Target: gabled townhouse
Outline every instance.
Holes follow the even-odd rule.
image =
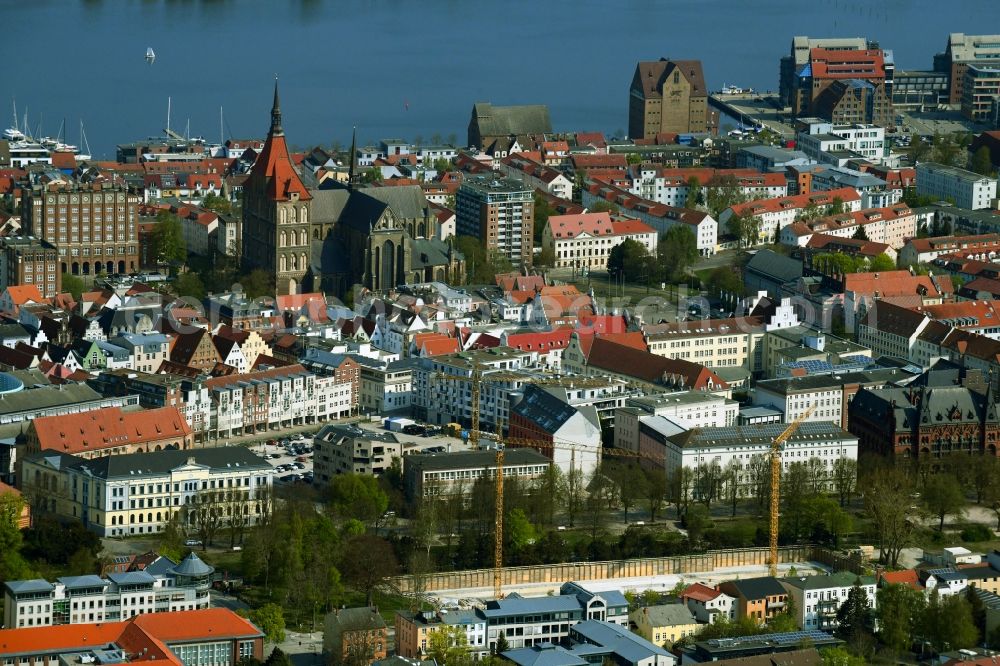
[[[205,371],[211,370],[222,360],[219,352],[213,342],[211,334],[206,330],[200,328],[193,331],[179,334],[172,338],[170,350],[170,360],[174,363],[187,366]]]
[[[609,202],[617,206],[622,214],[637,218],[657,231],[661,236],[674,226],[681,225],[691,230],[696,240],[696,246],[701,256],[711,256],[718,250],[719,224],[710,214],[699,210],[670,206],[641,198],[625,190],[599,180],[588,181],[582,192],[582,201],[584,206],[591,208],[598,202]]]
[[[158,307],[144,306],[129,307],[124,306],[114,309],[104,308],[97,317],[98,322],[105,334],[110,338],[126,333],[133,334],[145,334],[154,330],[153,319],[158,313]]]
[[[852,212],[861,210],[861,196],[852,188],[842,188],[823,192],[808,193],[785,197],[768,199],[762,199],[734,205],[722,212],[719,217],[719,225],[726,225],[734,215],[746,220],[754,217],[758,225],[757,238],[753,245],[773,242],[778,236],[778,231],[795,222],[806,210],[815,209],[825,212],[839,200],[845,211]]]
[[[745,617],[754,620],[759,624],[763,624],[785,610],[788,600],[788,593],[776,577],[766,577],[754,578],[723,582],[718,586],[719,590],[736,599],[736,617],[741,618]]]
[[[795,610],[795,621],[802,630],[816,629],[832,632],[839,627],[837,615],[842,605],[847,601],[849,593],[855,585],[859,586],[865,594],[869,609],[876,609],[876,579],[871,576],[859,576],[853,573],[844,571],[835,573],[781,578],[779,582],[788,593],[789,599]]]
[[[28,345],[32,342],[33,335],[26,327],[19,323],[13,323],[0,325],[0,345],[13,349],[20,343]]]
[[[552,165],[542,164],[535,160],[531,159],[527,153],[515,153],[507,156],[499,161],[499,171],[509,178],[514,178],[521,181],[533,189],[541,189],[556,197],[567,200],[572,200],[574,183],[562,173],[556,169]]]
[[[764,173],[751,169],[671,168],[658,167],[651,164],[631,166],[629,191],[640,197],[671,206],[686,207],[688,201],[689,185],[693,183],[704,192],[708,188],[712,187],[722,182],[734,182],[741,195],[749,199],[765,199],[783,197],[788,195],[787,181],[783,173]]]
[[[221,323],[214,332],[215,338],[225,338],[234,340],[240,346],[240,351],[244,358],[248,369],[255,367],[259,355],[272,356],[272,350],[260,333],[254,330],[241,330]]]
[[[43,296],[36,285],[8,285],[0,295],[0,312],[16,316],[22,306],[33,304],[46,304],[49,302]]]
[[[960,254],[967,259],[983,261],[993,261],[1000,252],[1000,234],[993,233],[968,236],[957,236],[953,235],[922,238],[911,238],[900,250],[899,257],[900,265],[910,265],[920,263],[930,263],[942,255]]]
[[[246,359],[238,342],[234,338],[230,338],[219,336],[211,336],[212,343],[218,355],[219,361],[223,364],[235,368],[238,373],[247,373],[251,368]]]
[[[880,208],[868,208],[856,211],[796,222],[781,229],[779,236],[780,242],[785,245],[801,247],[808,245],[813,236],[821,234],[847,239],[852,238],[861,231],[869,242],[885,244],[894,250],[898,250],[904,247],[908,241],[917,235],[917,216],[906,204],[898,204],[893,206]]]
[[[130,333],[125,333],[109,339],[108,342],[116,346],[126,349],[131,355],[131,369],[143,372],[154,373],[158,371],[162,363],[168,359],[169,343],[167,336],[157,333],[136,334]]]
[[[69,326],[75,336],[81,338],[88,340],[107,340],[107,335],[102,328],[98,319],[85,317],[74,314],[70,319]]]
[[[682,602],[686,603],[698,622],[710,624],[720,621],[732,621],[736,619],[737,599],[715,588],[709,587],[700,583],[695,583],[684,589],[679,596]]]
[[[631,621],[636,627],[636,633],[656,645],[666,645],[671,646],[676,642],[698,633],[702,627],[696,620],[690,609],[683,603],[674,603],[649,606],[642,606],[631,611],[629,615]]]

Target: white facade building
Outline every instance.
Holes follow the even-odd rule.
[[[660,168],[644,165],[634,167],[629,189],[632,194],[642,198],[675,207],[686,207],[688,202],[689,183],[692,179],[697,182],[702,191],[720,178],[729,177],[736,179],[741,194],[749,199],[774,198],[788,196],[787,181],[783,173],[764,173],[750,169]]]
[[[555,266],[560,268],[567,267],[602,270],[606,269],[611,250],[627,240],[639,242],[651,256],[656,254],[658,234],[655,229],[638,220],[624,219],[612,220],[608,212],[550,216],[543,232],[542,245],[545,250],[551,251],[555,259]]]
[[[951,199],[957,207],[971,210],[990,208],[997,197],[997,180],[966,170],[931,162],[923,162],[916,165],[917,183],[918,194],[931,196],[944,200]]]
[[[807,119],[808,125],[806,129],[798,133],[797,147],[813,159],[822,162],[827,161],[825,153],[848,151],[861,155],[878,165],[886,155],[885,129],[879,126],[862,124],[839,125],[814,119]]]

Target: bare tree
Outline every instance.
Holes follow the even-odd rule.
[[[913,531],[913,526],[909,520],[911,512],[910,505],[913,488],[910,478],[896,467],[883,466],[865,477],[864,493],[865,507],[875,527],[880,554],[880,561],[890,566],[896,567],[901,551],[909,541]]]
[[[843,507],[850,502],[852,496],[857,486],[857,482],[858,468],[857,461],[843,456],[835,461],[833,467],[833,483],[835,491],[839,495],[840,506]]]
[[[740,493],[740,480],[741,464],[735,459],[731,459],[727,464],[723,472],[722,480],[725,497],[731,508],[731,515],[735,517]]]
[[[582,471],[578,467],[573,467],[565,477],[566,481],[565,485],[564,506],[568,521],[570,527],[574,526],[576,518],[582,509],[586,494],[585,484]]]
[[[766,454],[760,454],[753,457],[748,464],[748,475],[750,483],[750,488],[753,494],[756,511],[758,515],[762,515],[770,500],[771,484],[771,477],[770,456]]]
[[[223,491],[218,489],[207,489],[199,492],[191,497],[191,502],[187,507],[188,522],[195,528],[196,533],[201,541],[203,550],[210,546],[225,521],[226,500]]]
[[[679,519],[686,511],[690,501],[694,476],[692,470],[688,467],[679,467],[674,471],[669,480],[669,484],[668,489],[670,501],[676,505],[677,513]]]
[[[722,477],[722,470],[718,462],[713,462],[699,464],[694,471],[694,492],[697,499],[710,509],[713,501],[718,498],[721,489]]]

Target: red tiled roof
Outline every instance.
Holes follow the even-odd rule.
[[[667,358],[629,347],[614,341],[608,336],[599,336],[594,339],[587,357],[587,367],[599,369],[639,379],[651,383],[683,387],[688,390],[707,390],[710,383],[715,390],[728,388],[728,384],[709,369],[699,364],[680,359]]]
[[[291,199],[291,194],[297,194],[300,200],[310,200],[312,196],[299,177],[288,150],[284,134],[269,134],[261,153],[255,163],[245,186],[246,189],[263,188],[271,200],[284,201]]]
[[[190,436],[192,431],[177,407],[171,406],[135,412],[123,412],[119,407],[111,407],[74,414],[36,418],[32,424],[41,449],[50,449],[71,454],[155,442],[159,440]]]
[[[852,273],[844,276],[844,290],[866,295],[877,293],[883,298],[894,296],[926,295],[930,297],[951,295],[954,289],[950,275],[937,275],[932,277],[925,275],[911,275],[907,270],[895,270],[878,273]]]
[[[547,352],[553,349],[564,349],[569,343],[573,331],[569,328],[543,332],[510,334],[507,338],[507,346],[522,351],[532,351]]]
[[[921,584],[918,572],[912,568],[906,570],[891,572],[883,572],[881,580],[888,584],[899,584],[906,585],[915,589],[923,589],[923,585]]]
[[[842,202],[847,203],[860,200],[860,195],[854,188],[846,187],[832,190],[806,193],[785,197],[766,199],[761,199],[735,205],[730,208],[736,215],[757,215],[784,210],[805,208],[811,203],[818,205],[831,205],[838,197]]]
[[[10,295],[11,299],[15,306],[19,306],[29,302],[34,302],[39,303],[46,302],[36,285],[12,285],[7,287],[7,291]]]
[[[293,364],[254,372],[217,377],[206,380],[206,387],[210,389],[225,386],[242,381],[261,380],[286,376],[288,375],[305,372],[304,367],[300,364]],[[257,358],[257,364],[261,363],[262,354]]]
[[[722,594],[720,591],[700,583],[694,583],[683,590],[679,596],[682,599],[693,599],[697,601],[707,602],[716,598]]]
[[[861,79],[865,80],[876,79],[885,77],[883,52],[879,49],[863,50],[853,50],[814,48],[810,52],[812,79]]]

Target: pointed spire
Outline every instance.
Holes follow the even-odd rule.
[[[357,157],[356,126],[354,126],[352,132],[352,142],[350,150],[349,184],[353,185],[357,183],[360,176],[357,172]]]
[[[272,109],[271,112],[271,126],[269,134],[272,135],[283,135],[283,131],[281,121],[281,115],[277,76],[275,76],[274,96]]]

